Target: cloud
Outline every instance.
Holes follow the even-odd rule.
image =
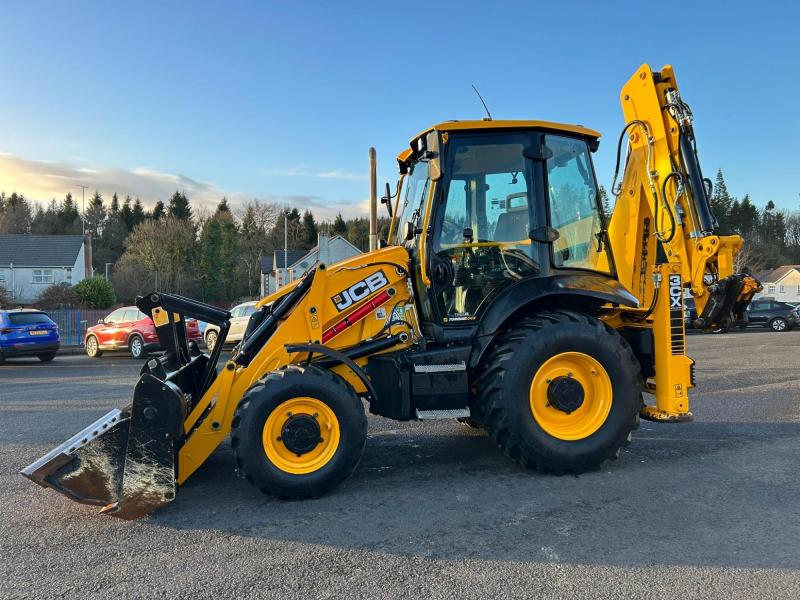
[[[279,176],[309,178],[333,179],[347,181],[364,181],[368,178],[366,173],[355,173],[337,169],[325,171],[316,171],[308,169],[304,164],[300,166],[289,168],[272,168],[263,170],[262,173],[268,176]]]
[[[57,161],[25,159],[9,153],[0,153],[0,191],[21,193],[31,200],[47,202],[52,198],[61,199],[70,191],[75,198],[80,199],[79,185],[88,185],[87,193],[92,193],[96,189],[108,200],[114,192],[123,198],[127,195],[140,198],[147,208],[159,200],[166,202],[177,189],[187,194],[193,205],[199,208],[213,209],[224,195],[232,206],[254,199],[294,206],[301,210],[308,208],[320,219],[332,219],[340,211],[345,217],[362,216],[369,210],[364,201],[336,200],[309,195],[260,193],[256,194],[247,194],[234,190],[221,189],[214,183],[193,178],[186,175],[164,172],[150,167],[142,166],[128,170],[87,165],[79,166]],[[343,178],[352,175],[337,170],[324,173],[317,173],[316,177]]]

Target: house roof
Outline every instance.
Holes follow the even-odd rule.
[[[272,256],[261,256],[261,273],[271,273],[276,267],[280,269],[285,268],[285,264],[284,260],[285,256],[284,250],[276,250]],[[298,261],[308,253],[304,250],[288,250],[287,254],[289,266]]]
[[[39,235],[17,234],[2,234],[0,238],[0,266],[8,267],[12,264],[16,267],[70,267],[74,265],[84,241],[83,235]]]
[[[273,256],[269,257],[261,256],[261,274],[271,273],[274,269],[274,264],[280,269],[285,268],[284,257],[284,250],[276,250]],[[316,245],[308,251],[304,250],[288,250],[287,256],[288,260],[288,264],[290,268],[295,266],[312,255],[318,252],[320,246]],[[328,244],[336,240],[340,240],[352,248],[354,252],[360,254],[361,250],[359,249],[341,235],[337,235],[330,238]]]
[[[311,249],[304,254],[299,258],[293,262],[291,262],[291,255],[290,258],[290,268],[296,265],[319,251],[319,245],[316,245]],[[359,249],[341,235],[337,235],[330,238],[328,244],[336,240],[340,240],[349,246],[354,250],[356,254],[362,254],[361,250]]]
[[[776,283],[794,270],[800,271],[800,265],[784,265],[762,275],[759,279],[762,283],[768,283],[772,284]]]

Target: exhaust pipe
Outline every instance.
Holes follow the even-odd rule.
[[[373,146],[369,150],[370,178],[370,206],[369,229],[369,250],[374,252],[378,247],[377,224],[377,168],[376,151]]]

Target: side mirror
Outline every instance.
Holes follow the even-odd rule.
[[[391,203],[392,197],[390,185],[387,181],[385,187],[385,195],[381,199],[381,203],[386,205],[389,215],[390,219],[393,215],[392,207]]]
[[[105,324],[105,319],[100,318],[97,322],[98,325],[102,325]]]
[[[409,221],[405,223],[404,239],[407,241],[411,240],[416,236],[417,231],[412,222]]]

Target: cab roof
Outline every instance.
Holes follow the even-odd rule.
[[[403,163],[412,157],[413,151],[410,149],[415,147],[417,140],[432,131],[474,131],[508,129],[536,129],[554,131],[558,131],[585,136],[597,140],[602,136],[598,131],[587,128],[580,125],[568,124],[537,120],[493,120],[482,119],[480,120],[453,120],[440,123],[426,129],[417,134],[410,142],[410,148],[401,152],[397,157],[398,163]]]
[[[593,138],[598,138],[602,135],[594,130],[579,125],[567,124],[536,120],[455,120],[440,123],[425,130],[413,138],[412,142],[422,136],[433,130],[445,131],[508,129],[544,129],[577,134]]]

